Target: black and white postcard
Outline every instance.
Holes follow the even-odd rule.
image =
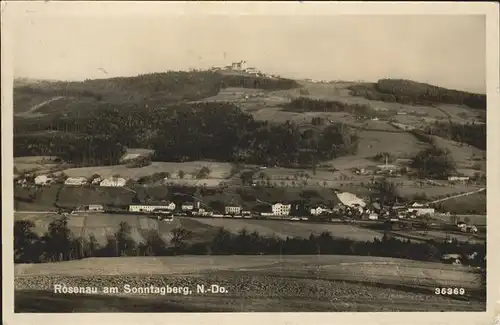
[[[6,324],[97,323],[253,324],[257,322],[289,324],[494,324],[499,298],[499,130],[499,5],[492,2],[467,3],[173,2],[28,2],[2,1],[2,190],[4,315]]]

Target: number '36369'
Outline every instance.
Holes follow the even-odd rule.
[[[464,295],[465,293],[465,289],[463,288],[435,288],[435,294],[440,295]]]

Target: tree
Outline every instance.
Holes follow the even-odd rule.
[[[200,179],[207,178],[211,171],[207,166],[203,166],[198,172],[196,176],[196,178]]]
[[[397,189],[394,183],[390,182],[385,179],[384,178],[381,182],[375,183],[372,189],[372,199],[377,198],[379,199],[381,204],[391,204],[395,203],[399,196]]]
[[[48,232],[46,232],[42,238],[44,244],[47,257],[50,261],[65,261],[71,259],[70,252],[72,244],[72,234],[68,226],[68,218],[65,216],[51,222],[48,228]]]
[[[225,203],[219,200],[212,200],[214,201],[210,201],[208,205],[214,211],[219,212],[223,212],[225,208]]]
[[[131,228],[129,224],[124,221],[120,222],[118,231],[115,234],[117,249],[119,256],[131,256],[136,255],[136,245],[135,241],[131,238]]]
[[[14,224],[14,263],[31,263],[39,261],[39,247],[38,243],[40,239],[38,235],[31,230],[35,227],[34,222],[27,220],[16,220]]]
[[[189,239],[192,234],[192,232],[184,228],[179,227],[175,227],[171,232],[172,236],[171,243],[173,246],[174,250],[176,253],[182,250],[186,245],[185,240]]]
[[[418,169],[421,176],[424,177],[431,177],[440,179],[444,179],[448,177],[448,175],[452,173],[456,170],[456,166],[450,154],[449,150],[445,150],[433,146],[418,153],[414,159],[412,160],[411,167]]]
[[[248,185],[252,182],[254,174],[254,172],[252,171],[242,171],[240,175],[240,179],[243,185]]]
[[[179,170],[178,173],[178,177],[181,179],[183,179],[185,175],[185,172],[183,170]]]
[[[222,227],[220,227],[217,232],[212,241],[211,247],[211,251],[215,253],[221,254],[225,254],[230,253],[233,248],[232,241],[232,234],[228,231]]]

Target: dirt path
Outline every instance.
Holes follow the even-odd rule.
[[[28,116],[34,115],[34,113],[41,108],[46,105],[52,102],[65,98],[64,96],[57,96],[38,104],[33,106],[28,110],[21,113],[14,114],[17,116],[30,117]]]

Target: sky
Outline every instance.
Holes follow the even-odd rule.
[[[204,69],[214,66],[225,66],[233,61],[244,60],[263,72],[279,74],[284,77],[326,80],[354,80],[375,81],[381,78],[405,78],[450,88],[484,93],[486,89],[486,34],[485,15],[354,15],[322,16],[252,15],[246,16],[224,15],[173,16],[168,14],[121,16],[83,14],[68,16],[45,13],[43,14],[26,14],[16,18],[13,31],[14,76],[41,79],[78,80],[134,75],[172,70]]]

